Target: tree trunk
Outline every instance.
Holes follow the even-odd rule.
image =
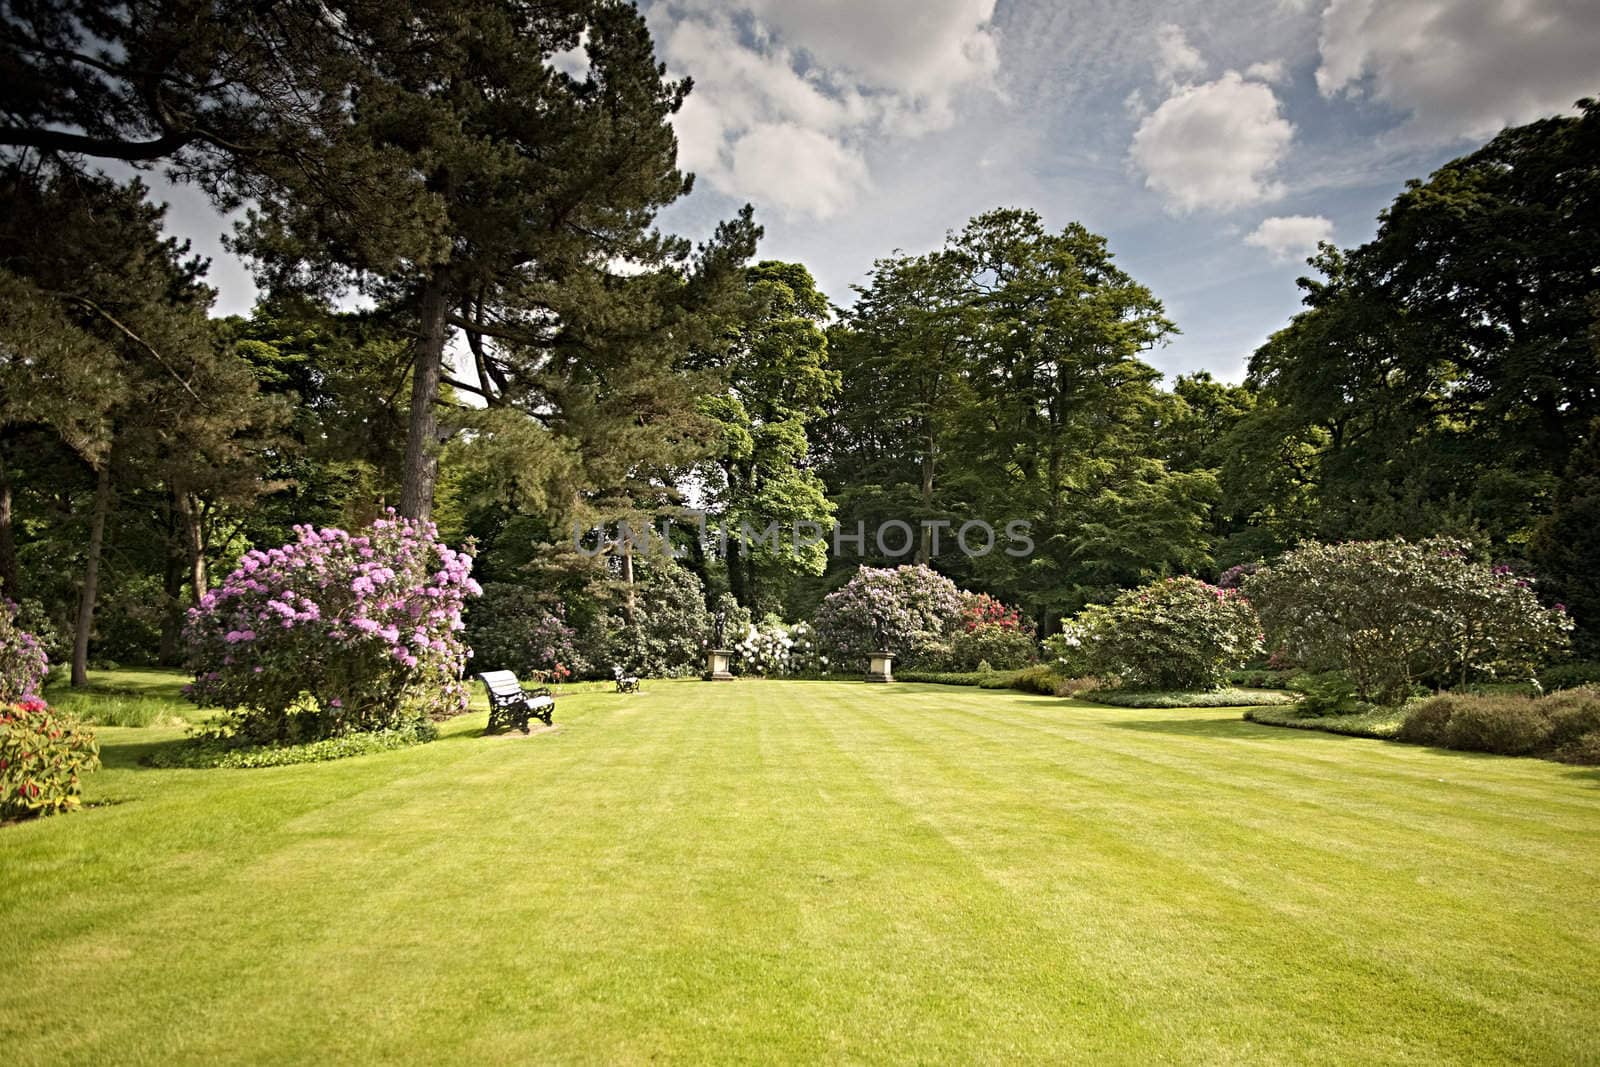
[[[181,555],[172,549],[169,542],[169,547],[163,568],[163,589],[165,606],[158,646],[158,662],[164,666],[176,666],[180,661],[179,646],[183,623],[182,589],[187,567]]]
[[[175,496],[180,517],[185,550],[194,599],[197,603],[208,592],[208,572],[204,539],[195,500],[189,492],[180,490]]]
[[[636,605],[633,560],[631,538],[623,540],[622,549],[623,576],[626,584],[624,612],[626,620],[630,625],[634,622]]]
[[[425,521],[430,517],[438,465],[438,423],[435,407],[441,381],[443,356],[448,330],[447,318],[448,306],[442,281],[436,278],[429,280],[421,295],[419,332],[414,362],[414,374],[399,512],[403,517]]]
[[[16,553],[13,524],[12,488],[7,460],[4,454],[0,452],[0,596],[20,603],[21,597],[20,577]]]
[[[87,684],[87,663],[89,642],[98,590],[100,560],[105,526],[111,495],[110,454],[108,454],[97,470],[97,474],[86,566],[80,601],[71,665],[71,687],[80,687]]]
[[[925,441],[925,450],[921,459],[921,501],[924,520],[931,517],[935,472],[934,435],[930,424]],[[919,547],[916,561],[923,564],[930,564],[932,555],[932,527],[922,524]]]

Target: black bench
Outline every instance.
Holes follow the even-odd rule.
[[[542,687],[526,692],[512,671],[491,671],[481,673],[477,676],[487,688],[491,710],[485,733],[494,733],[516,726],[524,733],[528,733],[530,720],[537,717],[547,726],[552,725],[555,700],[549,688]]]
[[[614,666],[613,671],[616,682],[616,691],[620,693],[636,693],[640,691],[640,679],[636,676],[624,674],[623,669],[619,666]]]

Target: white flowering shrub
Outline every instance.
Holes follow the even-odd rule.
[[[746,674],[770,677],[819,673],[827,669],[827,659],[820,653],[814,629],[806,622],[786,624],[775,616],[769,615],[759,623],[747,623],[743,636],[732,646],[739,657],[741,671]]]

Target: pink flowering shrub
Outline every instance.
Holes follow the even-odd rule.
[[[297,540],[281,547],[248,553],[234,572],[191,611],[187,631],[194,680],[187,693],[198,705],[227,709],[229,733],[249,743],[314,740],[359,731],[389,729],[464,712],[468,695],[461,679],[470,652],[461,639],[463,602],[482,591],[470,575],[472,557],[437,542],[435,526],[394,517],[393,511],[356,534],[333,528],[296,527]]]
[[[93,733],[51,708],[39,697],[27,697],[14,702],[0,701],[0,819],[17,819],[72,810],[81,804],[81,775],[99,768],[98,746]]]
[[[8,600],[0,599],[0,703],[16,702],[36,697],[48,668],[47,654],[35,635],[20,628],[17,623],[18,606]]]

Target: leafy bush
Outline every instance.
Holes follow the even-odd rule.
[[[1408,712],[1397,736],[1400,741],[1464,750],[1510,755],[1536,755],[1575,762],[1594,762],[1594,756],[1600,753],[1600,689],[1574,689],[1543,697],[1508,695],[1442,694],[1416,704]]]
[[[1533,665],[1564,644],[1572,624],[1564,613],[1541,607],[1527,580],[1470,559],[1466,543],[1442,537],[1415,543],[1398,540],[1330,545],[1309,542],[1247,578],[1244,588],[1265,626],[1268,645],[1313,670],[1347,670],[1361,699],[1394,705],[1404,701],[1417,681],[1427,678],[1465,680],[1471,673],[1528,677]]]
[[[1025,628],[1020,610],[1006,605],[990,594],[978,592],[966,594],[961,611],[960,629],[970,632],[985,626],[997,626],[1009,631],[1020,631]]]
[[[1046,641],[1068,674],[1089,674],[1119,678],[1128,689],[1200,691],[1217,688],[1260,647],[1259,625],[1249,603],[1240,594],[1185,577],[1166,579],[1123,593],[1108,605],[1092,605],[1063,625],[1062,632]]]
[[[0,599],[0,703],[12,703],[37,697],[48,669],[48,658],[42,643],[34,634],[21,628],[18,617],[18,605],[8,600]]]
[[[50,708],[43,700],[33,697],[0,706],[0,818],[11,819],[58,813],[76,808],[81,802],[81,776],[99,767],[98,746],[93,734]]]
[[[1544,668],[1538,672],[1538,680],[1545,690],[1553,691],[1600,684],[1600,662],[1592,661],[1576,661]]]
[[[822,649],[836,667],[844,668],[859,662],[864,669],[867,655],[878,650],[873,620],[882,621],[889,648],[903,667],[936,667],[930,654],[958,624],[965,598],[952,581],[921,564],[884,569],[861,567],[845,586],[824,598],[815,618],[815,627]]]
[[[806,622],[787,624],[770,614],[760,624],[748,623],[741,638],[732,645],[738,656],[741,672],[762,676],[784,676],[802,674],[817,674],[827,667],[827,659],[820,654],[814,631]]]
[[[482,596],[467,609],[465,636],[478,669],[508,669],[527,679],[562,668],[576,677],[586,677],[595,671],[576,629],[566,623],[564,610],[560,602],[552,603],[540,590],[518,583],[485,583]]]
[[[348,734],[307,743],[240,746],[232,743],[230,738],[203,734],[157,750],[144,758],[145,765],[163,768],[207,769],[219,768],[247,769],[320,762],[401,749],[434,740],[438,730],[430,721],[422,720],[399,728]]]
[[[470,575],[472,558],[437,542],[434,525],[397,518],[391,513],[357,535],[330,528],[296,527],[297,540],[280,548],[247,553],[238,568],[191,612],[187,633],[195,679],[187,693],[199,706],[227,709],[226,727],[240,745],[311,741],[350,733],[411,727],[417,719],[446,717],[466,710],[467,692],[460,678],[470,653],[459,638],[463,602],[481,591]]]
[[[1348,715],[1370,710],[1370,706],[1358,698],[1356,687],[1347,674],[1341,671],[1313,672],[1298,674],[1290,683],[1289,688],[1301,696],[1300,709],[1306,715]]]
[[[705,605],[705,591],[698,577],[683,567],[667,562],[646,567],[640,563],[631,621],[624,612],[611,617],[606,669],[612,663],[635,675],[653,677],[673,677],[696,673],[703,665],[703,651],[711,631],[711,619]]]
[[[977,687],[981,685],[990,688],[1008,688],[1011,679],[1020,672],[1014,671],[1000,672],[968,671],[937,671],[910,669],[903,671],[896,671],[894,677],[901,682]],[[1002,680],[1002,684],[988,684],[995,680]]]
[[[1305,672],[1294,669],[1254,669],[1247,668],[1229,672],[1227,682],[1234,687],[1260,689],[1290,689],[1295,679]]]
[[[1251,692],[1235,689],[1225,689],[1201,691],[1165,691],[1106,689],[1094,689],[1083,694],[1082,699],[1098,703],[1123,707],[1161,709],[1290,705],[1296,703],[1293,698],[1279,692]]]
[[[985,663],[998,670],[1017,670],[1028,666],[1038,659],[1038,647],[1030,634],[996,623],[985,623],[974,628],[960,631],[951,636],[940,666],[953,671],[975,670]]]

